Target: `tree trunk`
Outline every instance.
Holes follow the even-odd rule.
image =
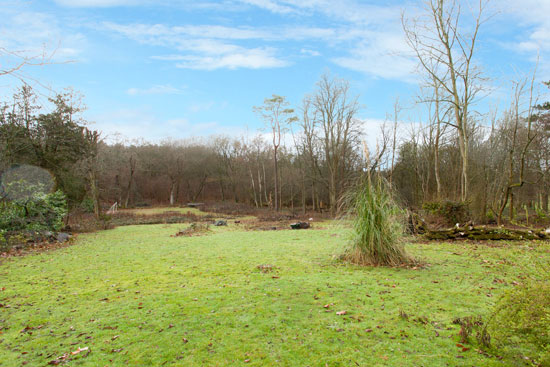
[[[99,192],[97,184],[97,177],[95,169],[96,168],[92,166],[89,171],[90,189],[93,202],[94,212],[96,219],[100,219],[101,210],[100,203]],[[95,163],[91,163],[92,165]]]
[[[275,174],[274,183],[274,195],[275,207],[275,211],[279,211],[279,202],[278,197],[279,199],[278,189],[279,191],[278,178],[279,178],[278,169],[277,148],[274,148],[274,176]]]
[[[205,182],[208,176],[206,174],[201,181],[200,183],[198,192],[193,196],[192,201],[195,202],[196,202],[202,192],[202,191],[204,187]]]
[[[305,214],[306,212],[306,198],[305,179],[305,173],[302,169],[302,178],[301,182],[302,190],[302,213]]]
[[[332,171],[330,175],[329,192],[329,202],[330,212],[331,216],[334,216],[336,212],[336,202],[337,198],[336,189],[336,179],[335,175]]]
[[[312,182],[312,188],[311,192],[312,198],[312,210],[315,211],[316,209],[315,186],[315,184],[313,180]]]
[[[509,221],[511,222],[513,221],[515,217],[514,212],[514,195],[511,191],[510,196],[509,214]]]
[[[440,113],[439,108],[439,90],[438,86],[437,81],[435,81],[436,85],[435,90],[435,104],[436,108],[435,115],[437,123],[434,150],[434,171],[436,182],[437,200],[440,201],[441,199],[441,186],[439,164],[439,148],[441,132],[441,121],[439,113]]]
[[[256,193],[255,184],[251,168],[249,166],[249,170],[251,181],[252,189],[253,193],[253,197],[255,204],[256,208],[260,207],[259,206]]]
[[[222,202],[225,201],[225,194],[224,190],[223,179],[219,178],[221,179],[218,180],[221,193],[221,200]]]
[[[263,174],[264,190],[265,202],[268,203],[270,203],[270,200],[268,199],[267,188],[267,184],[266,175],[265,166],[263,162],[262,163]]]
[[[170,193],[170,206],[173,206],[175,203],[175,198],[176,182],[175,180],[171,180]]]
[[[262,180],[260,170],[258,166],[258,176],[259,194],[259,203],[260,207],[263,207],[262,196]]]
[[[129,175],[129,179],[127,189],[127,193],[124,208],[128,208],[130,201],[131,194],[132,188],[133,178],[135,170],[136,163],[135,159],[131,156],[130,155],[129,162],[129,166],[130,170]]]

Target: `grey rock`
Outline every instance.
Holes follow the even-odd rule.
[[[56,235],[56,240],[61,243],[68,241],[71,237],[71,235],[67,233],[61,232]]]
[[[227,226],[227,221],[223,220],[218,220],[213,224],[216,226]]]

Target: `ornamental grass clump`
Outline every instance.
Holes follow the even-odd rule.
[[[399,266],[413,263],[412,259],[406,252],[403,245],[404,223],[404,212],[396,202],[389,185],[382,177],[372,177],[368,176],[347,195],[348,214],[353,218],[353,238],[343,257],[350,262],[362,265],[387,266]]]

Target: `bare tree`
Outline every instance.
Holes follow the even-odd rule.
[[[399,98],[396,98],[394,104],[393,125],[392,144],[391,167],[389,177],[389,181],[390,185],[392,184],[392,180],[395,163],[396,150],[397,142],[397,129],[399,117],[399,114],[401,110],[401,107],[399,103]]]
[[[315,145],[315,140],[319,140],[327,172],[327,177],[320,175],[321,181],[325,182],[328,189],[331,214],[335,214],[337,210],[337,202],[346,186],[353,170],[350,170],[352,161],[357,157],[356,150],[360,146],[362,121],[356,118],[357,113],[359,109],[358,98],[349,96],[349,83],[341,79],[331,79],[326,73],[317,84],[317,89],[315,93],[305,105],[311,104],[311,110],[308,115],[304,117],[304,127],[310,130],[305,132],[305,136],[311,136],[309,144]]]
[[[531,144],[536,136],[532,130],[533,87],[534,88],[535,73],[533,73],[529,91],[529,98],[527,110],[527,129],[525,138],[522,145],[519,158],[519,170],[518,179],[515,181],[515,169],[516,159],[515,154],[520,142],[519,130],[521,117],[521,101],[522,97],[525,92],[526,80],[515,83],[514,93],[512,101],[512,105],[509,114],[509,127],[510,135],[508,138],[508,180],[506,186],[503,191],[503,196],[499,210],[497,220],[499,226],[502,222],[502,215],[508,203],[510,211],[509,219],[514,220],[514,197],[513,190],[522,187],[526,181],[525,174],[527,153]]]
[[[48,53],[45,48],[39,53],[31,55],[26,50],[16,51],[10,50],[0,46],[0,77],[2,76],[9,75],[21,80],[23,82],[26,78],[24,74],[22,74],[22,69],[26,66],[40,66],[50,63],[55,51]]]
[[[134,175],[136,171],[136,157],[131,152],[128,158],[129,177],[126,192],[126,196],[124,204],[124,207],[127,208],[129,206],[132,193],[132,187],[134,179]]]
[[[254,111],[259,114],[271,131],[272,136],[273,152],[274,174],[274,194],[275,210],[279,211],[279,185],[278,152],[281,142],[282,136],[286,130],[286,126],[296,119],[293,109],[288,108],[289,104],[284,97],[273,94],[271,98],[265,98],[263,106],[254,106]]]
[[[472,10],[473,21],[470,32],[463,29],[464,23],[461,18],[462,10],[458,0],[425,0],[424,17],[408,20],[402,14],[402,23],[407,41],[420,63],[422,69],[427,73],[429,78],[436,81],[442,92],[441,100],[451,105],[454,113],[454,122],[448,122],[457,130],[460,153],[462,162],[461,187],[461,199],[465,201],[468,197],[468,185],[469,181],[468,172],[470,121],[470,108],[475,101],[476,97],[482,89],[483,79],[480,72],[474,65],[474,54],[479,30],[484,21],[483,14],[489,0],[478,0],[476,8]]]

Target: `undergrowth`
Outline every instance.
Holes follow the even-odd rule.
[[[498,303],[489,321],[488,329],[495,347],[506,353],[525,360],[531,360],[535,365],[549,367],[550,361],[550,265],[539,263],[534,263],[535,275],[526,276],[525,280],[503,294]]]

